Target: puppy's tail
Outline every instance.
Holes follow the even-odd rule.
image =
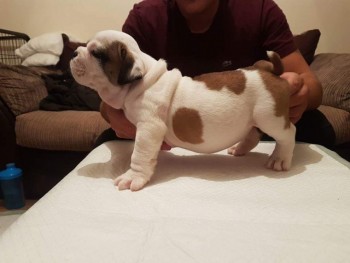
[[[278,76],[280,75],[284,72],[284,68],[280,57],[278,54],[278,53],[271,51],[267,51],[267,54],[270,60],[270,62],[265,60],[261,60],[255,63],[254,66],[254,67],[273,73],[273,74]]]

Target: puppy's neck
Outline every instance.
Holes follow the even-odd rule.
[[[152,86],[167,70],[167,66],[166,61],[162,59],[158,60],[156,60],[145,53],[145,67],[147,67],[147,73],[143,76],[143,80],[144,86],[148,88]]]
[[[129,88],[129,93],[125,95],[127,95],[127,97],[135,99],[137,97],[143,93],[146,89],[151,88],[154,83],[167,71],[167,65],[165,61],[166,60],[160,59],[161,60],[156,60],[150,56],[144,53],[142,55],[143,67],[143,71],[144,73],[142,79],[137,82],[130,85]]]
[[[142,58],[144,70],[145,73],[141,80],[120,86],[113,86],[112,84],[104,85],[100,85],[100,88],[98,90],[99,95],[103,101],[114,108],[119,109],[125,109],[125,101],[129,99],[135,100],[135,98],[141,95],[146,89],[151,87],[167,70],[167,65],[165,61],[161,59],[160,60],[156,60],[150,56],[142,52]],[[102,83],[109,83],[108,81]]]
[[[99,95],[104,102],[116,109],[122,109],[124,106],[125,98],[129,90],[129,88],[127,87],[120,88],[112,87],[104,87],[99,90]]]

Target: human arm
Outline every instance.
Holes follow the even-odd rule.
[[[125,116],[124,112],[120,109],[116,109],[103,102],[101,102],[100,109],[101,114],[104,119],[109,123],[110,123],[111,127],[115,132],[117,136],[117,137],[127,139],[135,139],[136,135],[136,128]],[[169,150],[172,148],[168,145],[164,141],[161,146],[161,150]]]
[[[322,99],[322,88],[320,83],[315,76],[299,51],[294,40],[294,37],[290,29],[286,18],[282,10],[278,7],[276,3],[271,0],[266,0],[264,6],[262,13],[263,15],[262,23],[263,33],[263,48],[266,50],[272,50],[276,52],[281,56],[284,67],[284,71],[285,73],[280,76],[289,82],[290,86],[290,118],[293,123],[297,122],[305,111],[317,108],[320,104]]]
[[[321,104],[322,98],[322,88],[320,83],[302,56],[299,51],[295,51],[290,54],[286,56],[282,59],[283,64],[285,69],[285,73],[280,76],[285,79],[289,82],[290,86],[290,91],[291,95],[290,100],[290,118],[293,123],[297,122],[305,111],[317,108]]]
[[[125,116],[123,110],[119,109],[116,109],[103,102],[102,102],[100,107],[100,111],[102,116],[106,121],[110,123],[111,127],[119,138],[130,139],[135,139],[136,133],[136,128]]]

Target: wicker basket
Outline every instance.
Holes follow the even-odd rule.
[[[16,65],[21,64],[21,59],[17,56],[15,54],[15,49],[19,48],[20,47],[24,44],[30,40],[29,36],[25,34],[17,32],[1,29],[0,30],[0,63],[3,63],[9,65]]]

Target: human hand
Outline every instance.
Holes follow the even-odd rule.
[[[292,72],[286,72],[281,75],[281,79],[282,78],[288,81],[290,88],[290,96],[289,115],[290,121],[294,124],[299,121],[303,114],[307,108],[308,104],[308,98],[309,90],[307,86],[305,84],[303,79],[299,74]]]
[[[104,103],[102,108],[101,106],[101,114],[104,115],[110,124],[112,129],[114,130],[116,134],[119,138],[130,139],[135,139],[136,133],[136,128],[125,116],[123,110],[119,109],[116,109]]]
[[[165,142],[163,141],[161,146],[161,150],[168,151],[172,149],[172,147]]]
[[[110,123],[111,127],[119,138],[130,139],[135,139],[136,135],[136,127],[126,118],[124,113],[123,110],[117,109],[114,108],[104,103],[103,103],[101,108],[101,112],[104,116],[106,120]],[[164,140],[161,146],[161,150],[170,150],[172,147],[167,144]]]

